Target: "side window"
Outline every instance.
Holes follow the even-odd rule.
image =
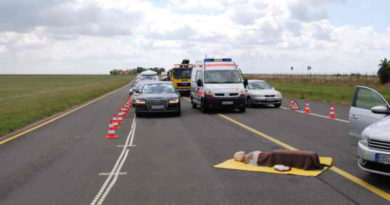
[[[356,94],[354,95],[356,95],[354,100],[352,106],[364,109],[371,109],[372,107],[380,105],[384,106],[388,106],[386,101],[379,95],[375,92],[371,90],[364,88],[358,88]]]

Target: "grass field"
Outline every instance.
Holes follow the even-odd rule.
[[[87,101],[108,92],[116,89],[130,82],[131,77],[127,76],[90,75],[89,75],[0,75],[0,137],[20,128],[73,106]]]
[[[379,91],[386,99],[390,100],[390,85],[380,85],[374,77],[359,77],[361,78],[346,76],[316,76],[311,78],[307,76],[287,75],[282,76],[262,75],[246,75],[245,77],[249,79],[260,79],[265,80],[271,84],[286,97],[300,99],[306,99],[324,102],[345,104],[350,106],[356,85],[361,85],[373,88]]]

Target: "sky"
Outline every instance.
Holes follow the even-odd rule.
[[[245,73],[294,73],[301,74],[308,73],[307,67],[311,66],[311,73],[326,74],[343,73],[376,74],[381,59],[390,58],[390,0],[204,0],[155,0],[151,1],[133,0],[0,0],[0,74],[108,74],[111,69],[128,69],[138,67],[163,67],[168,69],[185,58],[194,62],[205,57],[231,57]]]

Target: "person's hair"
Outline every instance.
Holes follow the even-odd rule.
[[[243,151],[237,151],[239,152],[235,152],[233,156],[233,158],[235,161],[244,162],[245,156],[245,152]]]

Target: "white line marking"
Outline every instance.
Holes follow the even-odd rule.
[[[129,151],[129,149],[126,149],[126,151],[124,157],[123,157],[121,162],[117,170],[113,180],[111,181],[110,185],[109,185],[100,199],[97,205],[101,205],[105,199],[112,188],[115,184],[118,178],[119,174],[118,174],[120,171],[128,155]]]
[[[125,145],[122,150],[120,155],[117,160],[113,168],[102,186],[99,191],[90,204],[90,205],[94,205],[98,202],[99,205],[101,205],[113,186],[116,182],[119,175],[121,169],[128,155],[129,149],[126,148],[129,146],[129,141],[131,137],[131,143],[133,143],[136,126],[135,116],[132,123],[131,129],[126,139]],[[110,180],[111,182],[110,184],[109,185]],[[113,178],[112,182],[111,180]]]
[[[98,176],[107,176],[113,173],[107,173],[103,172],[98,174],[100,175]],[[128,173],[126,172],[122,172],[118,173],[118,175],[125,175]],[[115,174],[116,174],[116,173],[115,172]]]
[[[299,113],[301,114],[305,114],[314,116],[323,118],[328,119],[334,120],[346,123],[350,123],[350,121],[336,118],[336,119],[329,118],[328,116],[321,115],[313,113],[304,113],[303,111],[297,110],[298,111],[294,111]],[[282,109],[286,110],[290,110],[289,108],[283,107],[279,107]]]
[[[120,148],[127,147],[136,147],[136,145],[116,145],[116,147]]]

